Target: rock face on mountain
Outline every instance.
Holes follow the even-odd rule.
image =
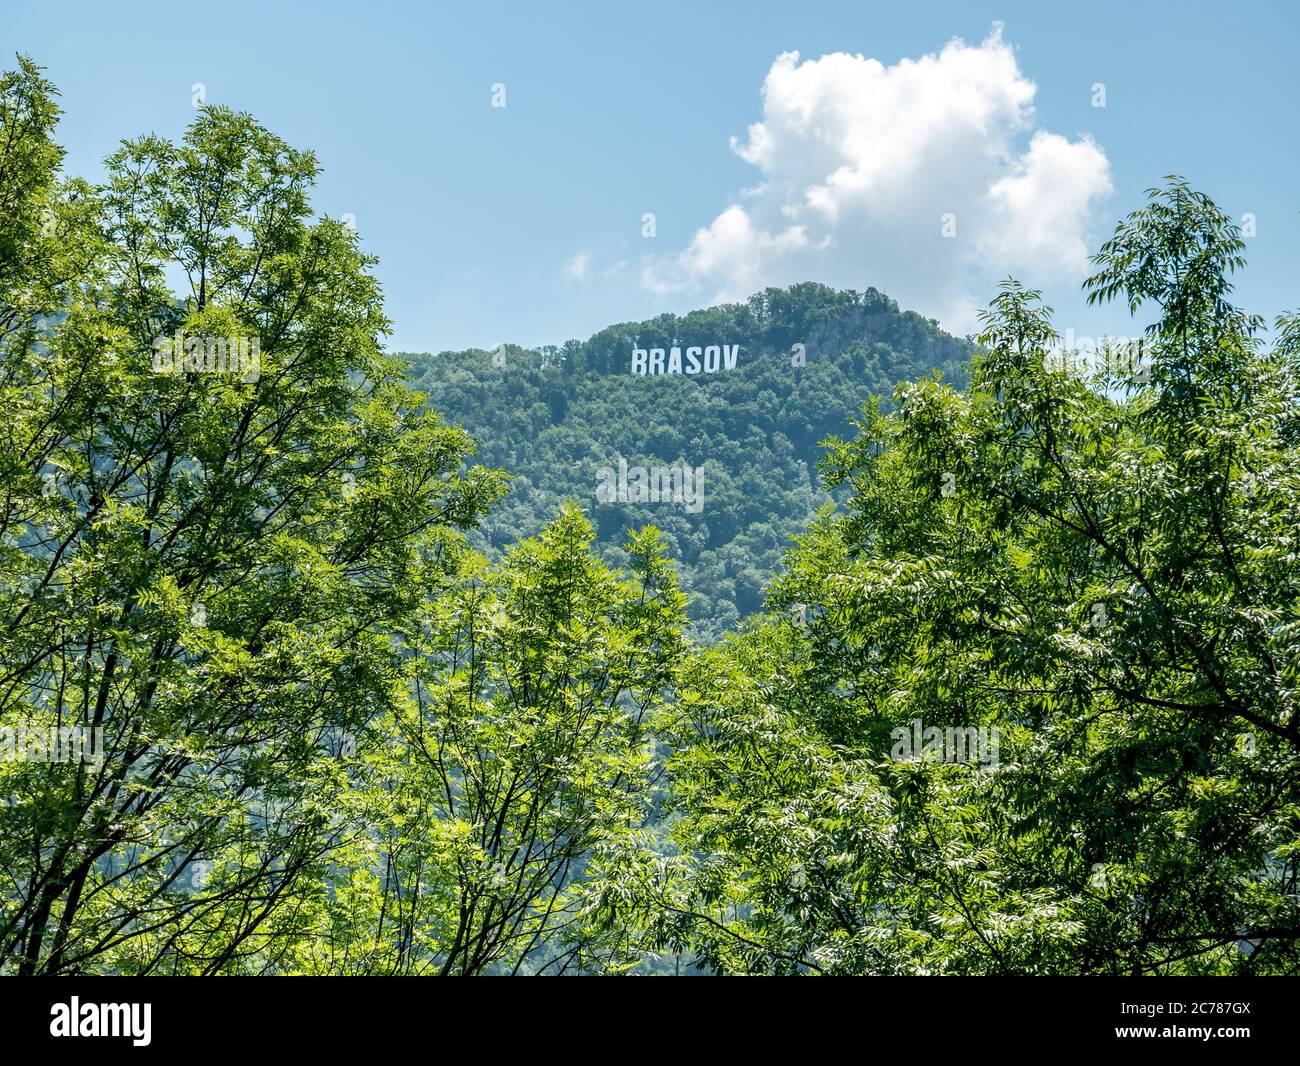
[[[787,289],[769,289],[745,302],[607,327],[588,340],[532,350],[511,346],[409,357],[415,382],[447,420],[462,425],[480,441],[480,460],[514,474],[512,491],[486,522],[479,546],[492,553],[520,536],[536,533],[565,498],[577,499],[591,514],[605,555],[620,563],[627,531],[649,523],[662,529],[676,557],[698,636],[712,639],[761,605],[761,593],[793,535],[827,499],[815,476],[821,441],[830,434],[849,434],[849,423],[874,394],[887,402],[896,384],[941,371],[946,379],[963,384],[972,344],[945,334],[935,322],[905,311],[880,291],[840,291],[807,282]]]

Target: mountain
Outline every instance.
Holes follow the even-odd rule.
[[[972,344],[945,334],[935,321],[899,309],[895,301],[874,289],[858,292],[805,283],[755,294],[749,301],[607,327],[587,340],[529,350],[511,345],[436,354],[407,354],[415,384],[448,421],[462,425],[479,440],[481,462],[513,473],[512,489],[485,522],[477,546],[492,556],[521,536],[536,534],[566,498],[578,500],[592,515],[602,555],[612,563],[626,563],[622,548],[629,530],[652,522],[664,532],[678,565],[697,639],[711,640],[761,606],[762,593],[794,535],[829,498],[817,482],[818,443],[831,434],[849,435],[849,423],[874,394],[888,400],[897,383],[941,371],[945,379],[964,386]]]

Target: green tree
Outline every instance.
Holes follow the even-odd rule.
[[[1169,179],[1099,250],[1089,296],[1158,311],[1140,342],[1083,368],[1064,358],[1039,294],[1008,282],[988,311],[969,393],[929,380],[900,388],[894,414],[869,410],[854,441],[830,441],[828,480],[852,491],[844,510],[824,513],[791,556],[761,623],[696,663],[684,693],[675,785],[682,807],[677,839],[702,853],[683,881],[658,889],[683,936],[718,970],[943,973],[1294,973],[1300,964],[1297,896],[1300,622],[1300,569],[1292,541],[1300,522],[1295,318],[1282,318],[1273,351],[1260,351],[1256,320],[1228,302],[1244,245],[1230,220],[1181,180]],[[993,767],[933,758],[898,760],[892,745],[916,721],[937,729],[996,728],[1000,743]]]
[[[103,186],[59,179],[53,89],[25,58],[0,83],[0,395],[6,414],[0,476],[0,722],[11,740],[68,728],[103,732],[97,759],[69,762],[11,759],[0,764],[0,969],[21,974],[258,972],[272,966],[350,826],[333,817],[352,770],[342,754],[366,751],[368,723],[393,709],[405,676],[399,635],[429,590],[449,578],[457,527],[469,527],[499,491],[498,474],[461,468],[472,442],[428,412],[378,345],[387,329],[371,264],[345,226],[308,217],[315,158],[286,145],[245,115],[207,108],[177,144],[153,136],[127,142],[109,160]],[[180,330],[179,364],[165,359]]]
[[[461,584],[428,602],[420,629],[408,634],[412,696],[386,721],[391,741],[371,757],[368,787],[355,795],[371,830],[353,843],[350,863],[336,870],[331,900],[302,940],[298,966],[314,973],[438,974],[619,972],[639,960],[639,941],[627,932],[635,877],[649,849],[656,760],[649,724],[659,718],[683,657],[684,602],[653,527],[640,532],[627,544],[631,574],[624,579],[591,554],[592,528],[580,511],[568,505],[538,538],[520,542],[493,568],[480,558],[466,561]]]

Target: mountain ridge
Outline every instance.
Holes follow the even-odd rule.
[[[627,562],[621,547],[631,529],[653,523],[665,534],[690,600],[695,636],[713,640],[756,609],[792,537],[829,498],[815,477],[821,440],[850,432],[850,422],[874,395],[887,402],[896,384],[940,371],[947,380],[963,385],[973,343],[946,334],[935,321],[905,310],[879,290],[838,290],[812,282],[757,293],[747,301],[607,326],[586,340],[529,348],[513,345],[430,354],[404,353],[415,384],[447,421],[461,425],[479,441],[479,460],[513,474],[512,490],[473,537],[478,548],[494,556],[519,537],[536,534],[564,499],[576,499],[592,517],[601,554],[614,564]],[[699,472],[704,504],[692,510],[681,497],[628,493],[621,499],[598,499],[600,472],[621,466],[625,469],[676,473],[678,487]],[[739,345],[735,366],[690,372],[690,349],[704,365],[708,347]],[[632,373],[636,351],[664,353],[658,374]],[[667,372],[678,352],[680,372]]]

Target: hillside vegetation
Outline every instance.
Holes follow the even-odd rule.
[[[746,302],[608,327],[586,341],[529,350],[506,344],[495,349],[409,356],[414,382],[444,418],[465,428],[478,442],[480,462],[511,472],[511,488],[471,540],[490,554],[542,529],[566,499],[576,501],[592,516],[600,555],[618,566],[627,563],[622,547],[633,529],[651,522],[663,532],[689,597],[693,636],[710,641],[756,610],[792,539],[829,498],[816,474],[825,438],[848,432],[852,421],[873,397],[890,397],[896,384],[942,372],[945,380],[961,386],[973,347],[874,290],[853,293],[807,283],[758,293]],[[596,496],[598,470],[617,466],[620,456],[630,466],[704,468],[703,507],[691,514],[681,503],[600,502]],[[637,376],[630,371],[632,350],[725,344],[741,345],[734,370]]]

